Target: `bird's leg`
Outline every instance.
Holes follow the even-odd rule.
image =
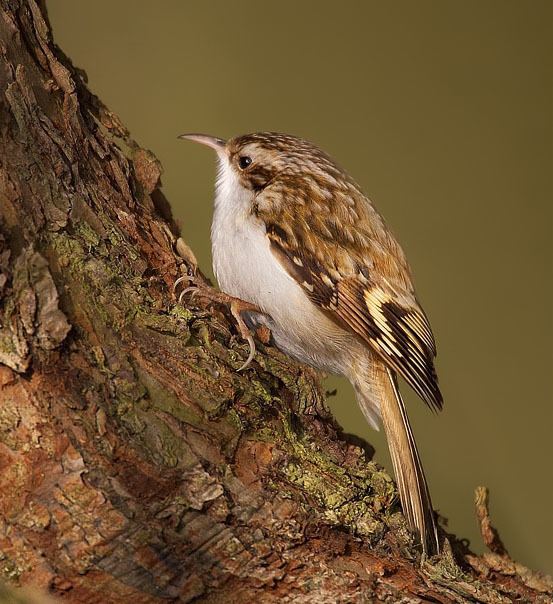
[[[214,290],[193,276],[183,276],[176,280],[174,287],[176,291],[179,284],[185,281],[193,284],[183,289],[179,295],[179,304],[186,294],[199,295],[213,302],[228,305],[232,315],[237,325],[241,337],[248,342],[250,350],[248,357],[245,362],[237,371],[241,371],[248,367],[255,355],[256,351],[255,343],[251,332],[243,320],[241,313],[248,311],[264,314],[258,307],[253,304],[219,291]]]

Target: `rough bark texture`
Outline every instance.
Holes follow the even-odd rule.
[[[501,546],[479,558],[450,536],[439,559],[423,560],[406,529],[393,482],[357,443],[346,441],[329,414],[314,374],[262,343],[251,369],[237,373],[248,352],[223,307],[195,299],[186,306],[177,306],[171,286],[179,275],[196,272],[194,256],[179,236],[159,186],[161,167],[152,153],[139,147],[120,123],[86,87],[85,78],[53,43],[44,7],[32,0],[0,0],[0,570],[5,582],[34,586],[74,603],[241,602],[343,602],[394,601],[467,602],[550,601],[551,584],[510,560]],[[480,497],[479,518],[491,530],[484,500]]]

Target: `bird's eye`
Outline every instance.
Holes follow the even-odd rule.
[[[240,169],[245,170],[252,162],[252,161],[251,157],[247,156],[240,156],[238,161]]]

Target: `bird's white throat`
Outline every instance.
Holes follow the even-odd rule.
[[[266,308],[267,298],[275,292],[268,278],[269,274],[278,272],[288,285],[295,283],[277,263],[269,248],[269,242],[266,236],[264,224],[251,212],[254,193],[243,187],[237,175],[225,156],[219,156],[215,195],[214,212],[211,231],[213,264],[213,268],[220,287],[227,293]]]

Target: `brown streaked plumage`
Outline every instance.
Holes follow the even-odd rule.
[[[420,533],[424,550],[433,553],[439,549],[430,496],[396,378],[398,372],[434,411],[442,408],[442,398],[434,369],[435,345],[428,319],[417,300],[405,255],[377,211],[356,183],[321,150],[298,137],[274,133],[255,133],[224,141],[193,135],[188,136],[215,148],[220,162],[212,234],[215,273],[223,290],[256,305],[263,314],[250,313],[249,321],[269,326],[279,347],[296,358],[320,368],[345,375],[353,383],[361,408],[373,426],[380,415],[386,431],[403,508],[411,527]]]

